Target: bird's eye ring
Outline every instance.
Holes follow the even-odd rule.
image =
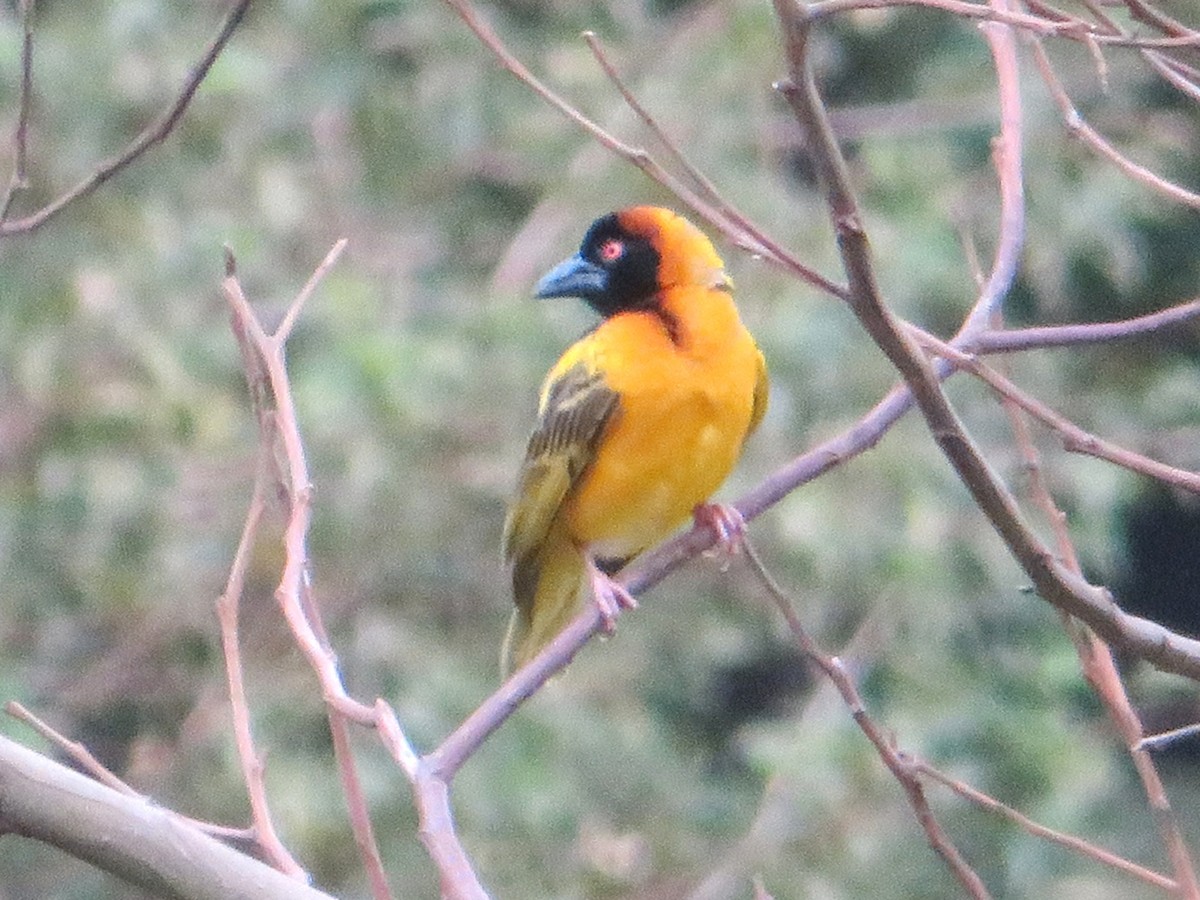
[[[601,244],[598,250],[598,255],[601,262],[611,262],[616,260],[623,255],[625,248],[624,243],[620,240],[614,238],[605,241]]]

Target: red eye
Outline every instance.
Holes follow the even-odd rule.
[[[625,247],[623,242],[617,239],[609,239],[600,245],[598,252],[599,257],[602,262],[611,262],[617,259],[623,255]]]

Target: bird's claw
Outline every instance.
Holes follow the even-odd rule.
[[[593,562],[589,561],[589,569],[593,599],[599,611],[605,633],[610,635],[615,632],[616,621],[623,609],[636,609],[638,604],[635,598],[622,586],[599,569]]]
[[[727,559],[737,553],[745,536],[746,522],[740,512],[732,506],[717,503],[697,505],[692,513],[697,526],[705,527],[712,531],[717,539],[713,547],[705,551],[705,555],[711,557],[722,557]]]

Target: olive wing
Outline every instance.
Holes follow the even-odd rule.
[[[757,352],[757,363],[756,382],[753,395],[753,402],[750,423],[747,432],[747,437],[756,430],[767,410],[769,393],[769,381],[764,357],[761,352]]]
[[[620,396],[606,384],[601,374],[580,362],[553,379],[544,390],[537,423],[530,437],[516,492],[509,508],[504,527],[503,550],[505,560],[514,564],[514,589],[518,605],[531,601],[534,585],[523,585],[522,569],[536,578],[537,565],[529,565],[536,557],[565,499],[592,462],[606,427],[618,410]]]

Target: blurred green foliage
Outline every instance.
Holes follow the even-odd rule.
[[[167,143],[41,230],[0,244],[0,694],[32,706],[160,803],[194,816],[241,824],[248,814],[230,734],[213,602],[223,585],[252,488],[256,432],[218,285],[227,243],[257,308],[275,318],[338,236],[350,249],[308,306],[288,358],[316,490],[312,548],[316,582],[352,692],[393,702],[418,748],[431,748],[493,688],[509,599],[496,545],[542,372],[590,320],[578,304],[534,304],[528,288],[598,214],[635,202],[671,202],[661,189],[593,145],[498,67],[450,11],[436,1],[285,2],[255,5]],[[755,872],[776,898],[935,898],[959,896],[892,781],[827,685],[813,686],[761,592],[736,559],[725,574],[704,560],[671,579],[492,737],[455,782],[457,824],[485,882],[497,897],[749,897]],[[1042,821],[1161,868],[1163,855],[1131,767],[1082,679],[1056,615],[1033,596],[920,425],[906,420],[870,453],[795,493],[751,528],[754,539],[821,642],[855,667],[874,715],[909,749]],[[987,144],[996,127],[993,73],[978,29],[938,13],[900,10],[841,16],[818,31],[821,78],[843,130],[887,295],[902,314],[947,334],[974,299],[964,235],[986,260],[995,240],[996,198]],[[579,3],[509,0],[485,11],[516,53],[584,110],[632,141],[646,140],[577,35],[594,29],[643,101],[730,198],[823,272],[837,273],[830,232],[791,118],[769,85],[784,72],[770,4],[745,2]],[[1182,300],[1196,288],[1200,221],[1132,183],[1071,141],[1032,71],[1025,81],[1029,245],[1008,313],[1016,324],[1132,316]],[[38,2],[30,186],[17,200],[18,215],[56,196],[125,144],[168,103],[219,20],[225,4],[148,0],[86,5]],[[255,726],[282,835],[323,887],[346,897],[367,895],[334,772],[318,689],[287,635],[270,595],[281,563],[276,520],[257,547],[244,608],[244,641]],[[743,310],[773,370],[772,410],[724,496],[733,496],[799,452],[856,420],[894,379],[845,309],[726,247]],[[1087,428],[1185,467],[1198,467],[1195,331],[1120,346],[1027,354],[1010,362],[1014,378]],[[1052,47],[1082,112],[1140,163],[1195,186],[1200,117],[1126,50],[1107,50],[1108,92],[1082,45]],[[931,789],[933,806],[998,897],[1136,898],[1154,893]],[[1042,433],[1046,471],[1094,578],[1120,584],[1129,560],[1125,510],[1148,486],[1099,462],[1067,457]],[[416,838],[408,786],[373,739],[356,742],[387,869],[398,897],[433,897],[437,879]],[[4,836],[0,898],[126,898],[129,889],[51,851]],[[1020,489],[1024,476],[1003,416],[987,392],[959,377],[949,391],[998,471]],[[1150,716],[1196,717],[1193,686],[1131,667],[1131,688]],[[0,17],[0,134],[16,119],[20,26],[10,2]],[[1165,773],[1193,838],[1200,779],[1184,758]],[[3,732],[35,741],[11,720]]]

